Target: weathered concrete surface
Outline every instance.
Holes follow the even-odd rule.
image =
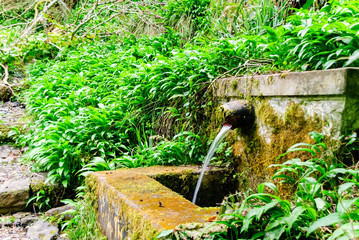
[[[219,105],[233,101],[245,99],[250,101],[255,110],[255,123],[253,127],[243,126],[246,131],[235,130],[229,133],[225,141],[229,142],[233,150],[238,171],[242,177],[239,184],[244,189],[249,187],[255,188],[257,184],[268,180],[274,170],[267,167],[276,162],[276,158],[295,143],[312,141],[308,135],[309,132],[314,131],[330,136],[335,139],[349,131],[359,130],[359,68],[344,68],[331,70],[302,72],[284,72],[279,74],[265,75],[258,75],[243,77],[234,77],[219,79],[214,85],[213,95],[218,101],[218,105],[213,110],[211,120],[207,131],[214,134],[218,132],[223,122]],[[302,157],[305,161],[305,156],[295,156]],[[294,157],[293,153],[288,157]],[[285,161],[283,157],[280,161]]]
[[[93,197],[97,205],[98,215],[98,220],[102,229],[109,240],[116,239],[153,239],[160,231],[173,229],[178,225],[182,223],[199,222],[204,222],[214,216],[216,216],[217,208],[202,208],[195,205],[178,194],[172,191],[149,176],[159,174],[185,173],[197,171],[197,168],[189,167],[147,167],[149,168],[127,169],[123,169],[114,171],[98,172],[89,175],[86,182],[91,192],[96,194]]]
[[[336,137],[348,130],[354,130],[359,128],[358,111],[359,113],[359,68],[345,68],[339,69],[303,72],[290,72],[278,74],[241,77],[236,78],[232,77],[218,80],[214,94],[218,98],[222,99],[226,98],[231,100],[252,97],[261,97],[269,101],[270,105],[280,114],[284,113],[289,102],[294,102],[300,105],[308,116],[319,115],[322,120],[328,124],[325,128],[326,133],[330,134]],[[255,106],[259,103],[254,101]]]
[[[327,95],[348,95],[359,96],[359,92],[354,90],[359,88],[359,68],[344,68],[342,69],[322,70],[318,71],[298,72],[285,72],[277,74],[240,77],[231,77],[218,80],[217,88],[215,95],[219,97],[237,97],[242,95],[257,96],[310,96]]]

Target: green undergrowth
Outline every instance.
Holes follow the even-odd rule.
[[[25,95],[26,102],[28,109],[36,118],[29,133],[22,137],[22,142],[31,146],[26,158],[36,161],[39,170],[48,170],[50,180],[58,180],[65,186],[76,181],[75,175],[96,156],[117,166],[135,167],[159,164],[186,164],[198,161],[202,153],[202,143],[197,135],[179,130],[178,134],[169,140],[152,132],[154,123],[163,114],[177,108],[187,109],[182,118],[194,118],[194,111],[197,107],[188,96],[195,95],[197,90],[202,87],[199,83],[206,81],[209,75],[214,74],[216,69],[207,63],[211,61],[218,61],[211,52],[175,49],[178,42],[170,37],[138,40],[134,38],[128,38],[122,43],[112,42],[79,45],[77,49],[69,52],[63,61],[53,61],[35,64],[29,71],[33,85]],[[180,118],[184,112],[179,112]],[[184,121],[178,118],[179,122]]]
[[[45,13],[50,1],[24,1],[24,6],[2,9],[0,20],[0,63],[9,66],[11,76],[16,67],[27,63],[29,88],[24,91],[22,98],[33,118],[28,132],[19,134],[18,144],[30,146],[24,159],[33,162],[35,171],[48,171],[48,181],[57,182],[68,188],[74,188],[82,183],[83,176],[93,171],[117,169],[123,167],[138,167],[156,165],[196,164],[202,162],[209,139],[204,126],[209,119],[205,110],[212,108],[216,104],[211,97],[211,83],[221,77],[280,72],[284,70],[295,71],[359,66],[359,1],[333,0],[321,4],[317,1],[308,1],[301,9],[291,9],[289,1],[211,1],[207,0],[129,1],[117,1],[109,2],[80,0],[69,8],[56,4]],[[293,202],[279,196],[271,184],[265,185],[273,188],[271,194],[263,193],[264,185],[259,186],[259,193],[241,198],[233,208],[233,216],[221,218],[228,230],[212,237],[225,238],[244,236],[250,238],[270,238],[275,235],[284,238],[320,238],[336,232],[335,226],[310,225],[333,213],[342,232],[349,232],[346,225],[356,219],[356,200],[351,202],[357,182],[356,177],[343,165],[328,162],[321,151],[324,146],[319,143],[309,147],[314,158],[300,164],[296,159],[278,167],[285,173],[275,175],[295,187],[296,191]],[[229,162],[222,157],[230,155],[225,148],[221,153],[217,153],[217,162]],[[0,70],[1,77],[6,75],[3,66]],[[78,226],[77,218],[69,226]],[[298,171],[291,179],[286,176]],[[39,13],[41,21],[36,22]],[[354,234],[357,226],[353,224]]]
[[[84,194],[83,189],[77,194],[77,201],[73,201],[68,199],[62,201],[73,208],[61,214],[63,217],[56,221],[61,225],[61,230],[63,230],[62,235],[70,239],[84,239],[103,240],[107,239],[101,232],[99,225],[97,222],[97,215],[90,197],[86,194]],[[67,220],[63,218],[66,215],[71,218]]]
[[[261,35],[242,35],[228,39],[208,39],[199,37],[186,44],[180,34],[168,28],[165,33],[154,37],[115,37],[106,40],[92,39],[69,46],[52,60],[37,61],[28,68],[30,87],[23,96],[29,112],[34,115],[34,120],[28,133],[20,138],[21,143],[31,147],[25,158],[35,162],[36,168],[41,171],[49,171],[49,180],[60,182],[65,186],[76,185],[86,171],[113,169],[120,167],[136,167],[163,164],[183,164],[198,163],[201,159],[208,139],[201,139],[201,123],[208,120],[204,109],[213,105],[207,87],[219,76],[275,72],[281,70],[316,69],[359,65],[357,22],[359,1],[343,2],[332,1],[319,10],[299,10],[287,20],[286,24],[276,28],[265,27],[266,32]]]
[[[309,158],[297,158],[291,159],[281,164],[272,165],[276,170],[273,176],[273,182],[268,182],[258,185],[257,192],[251,191],[233,194],[225,198],[221,206],[220,215],[214,223],[207,227],[203,232],[201,239],[318,239],[357,239],[359,235],[359,199],[358,195],[359,177],[359,172],[357,164],[358,159],[359,143],[356,131],[343,139],[340,145],[332,143],[322,135],[313,131],[310,136],[315,140],[316,144],[298,143],[289,148],[287,152],[279,156],[278,159],[292,152],[304,152],[309,153]],[[278,189],[284,185],[294,191],[290,198],[283,198]],[[170,235],[178,236],[179,232],[164,231],[160,239],[178,239]],[[210,229],[216,225],[221,225],[224,230],[215,233],[207,234],[206,229]],[[184,230],[180,236],[190,236],[190,230]]]
[[[49,10],[47,1],[25,1],[21,3],[4,3],[0,13],[0,62],[10,64],[25,63],[37,59],[52,58],[59,56],[78,43],[93,39],[97,41],[112,38],[117,38],[129,33],[137,37],[147,36],[156,36],[165,32],[169,28],[181,34],[183,40],[192,42],[194,38],[214,39],[219,38],[234,38],[244,35],[253,36],[251,40],[267,46],[276,60],[283,59],[280,63],[285,69],[296,70],[324,69],[333,67],[350,66],[357,58],[358,39],[357,35],[358,1],[345,1],[332,0],[327,2],[309,1],[299,9],[290,9],[294,5],[289,1],[275,1],[265,0],[255,1],[239,0],[231,2],[212,0],[166,0],[159,2],[144,0],[137,2],[120,1],[108,3],[93,0],[85,1],[79,0],[75,8],[67,9],[58,4],[53,5]],[[260,40],[262,36],[269,39],[264,43]],[[281,42],[281,47],[276,46],[276,41]],[[41,21],[35,19],[42,15]],[[278,55],[278,49],[284,54]],[[295,7],[301,7],[295,2]],[[247,60],[252,56],[245,56]]]

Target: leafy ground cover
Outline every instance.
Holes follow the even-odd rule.
[[[67,51],[61,53],[54,60],[38,61],[29,68],[30,89],[25,94],[24,99],[30,113],[34,114],[36,119],[29,133],[22,138],[22,143],[29,145],[28,159],[35,161],[39,170],[49,171],[49,179],[60,182],[66,187],[77,182],[78,171],[84,169],[113,169],[117,167],[135,167],[159,164],[181,164],[196,163],[204,153],[201,149],[205,142],[193,133],[181,132],[181,129],[194,131],[199,129],[193,126],[204,118],[203,109],[212,102],[203,95],[209,84],[218,77],[227,74],[238,74],[276,71],[287,69],[312,69],[347,66],[357,66],[358,39],[356,28],[359,2],[339,4],[335,1],[317,11],[300,10],[288,19],[287,24],[276,28],[265,27],[266,33],[262,35],[243,35],[230,39],[218,39],[206,40],[202,38],[193,39],[193,43],[185,44],[178,34],[170,30],[160,36],[139,38],[131,37],[102,41],[89,40],[69,47]],[[177,127],[178,135],[171,141],[162,140],[160,144],[153,145],[152,135],[158,135],[162,139],[176,135],[163,135],[159,129]],[[166,117],[177,123],[166,126],[169,122]]]
[[[23,99],[34,119],[27,134],[19,136],[19,144],[30,146],[25,159],[33,162],[36,170],[49,171],[48,178],[70,188],[81,185],[83,176],[92,171],[166,164],[172,165],[198,163],[202,160],[208,141],[199,123],[207,120],[205,110],[213,104],[208,88],[213,81],[228,75],[270,73],[285,70],[310,70],[359,65],[359,42],[358,33],[359,1],[332,0],[320,7],[316,1],[309,2],[299,9],[291,11],[289,2],[269,1],[224,3],[220,1],[199,0],[165,1],[118,1],[114,3],[89,0],[66,6],[54,1],[32,1],[23,12],[15,8],[4,9],[0,21],[0,62],[5,66],[9,66],[10,76],[15,67],[31,62],[27,68],[30,87],[23,94]],[[233,230],[217,235],[222,237],[226,234],[240,234],[259,237],[262,231],[272,232],[278,236],[299,237],[309,232],[308,236],[321,237],[328,233],[303,230],[310,222],[324,217],[329,208],[311,207],[320,212],[315,216],[303,216],[313,211],[303,205],[293,205],[275,195],[267,195],[260,191],[259,195],[251,196],[246,200],[240,200],[240,210],[234,209],[236,213],[246,209],[253,212],[243,218],[236,215],[230,218],[228,225]],[[307,177],[293,180],[297,188],[294,202],[304,202],[302,184],[313,188],[313,177],[322,186],[331,181],[332,177],[323,180],[309,174]],[[317,159],[308,161],[308,170],[313,164],[324,169],[324,175],[336,168],[345,169],[343,165],[321,167],[323,161]],[[306,197],[305,201],[327,205],[329,200],[323,200],[323,191],[311,198]],[[297,171],[298,162],[294,161],[279,167],[292,166]],[[347,182],[355,181],[351,178],[344,179],[345,172],[332,178],[341,177]],[[337,191],[342,182],[325,191]],[[333,206],[345,198],[336,196]],[[275,218],[267,217],[273,209]],[[298,218],[307,223],[300,226]],[[267,206],[258,211],[257,206]],[[286,218],[293,218],[291,224]],[[1,71],[6,75],[4,66]]]
[[[278,169],[273,176],[273,180],[283,187],[283,184],[292,189],[294,193],[289,199],[281,197],[278,193],[277,186],[271,182],[259,185],[257,193],[240,193],[227,197],[222,204],[222,214],[216,224],[226,224],[226,232],[214,234],[210,239],[237,239],[241,238],[250,239],[355,239],[359,236],[358,219],[358,209],[359,203],[358,195],[359,173],[357,167],[357,154],[359,147],[356,133],[349,136],[344,140],[341,147],[334,148],[325,144],[324,136],[312,131],[311,136],[316,142],[315,144],[299,143],[294,145],[285,153],[278,157],[279,158],[291,152],[302,151],[309,152],[312,158],[308,159],[292,159],[280,164],[271,165]]]

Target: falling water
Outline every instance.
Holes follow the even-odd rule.
[[[224,124],[221,130],[218,134],[215,139],[211,145],[206,157],[205,160],[204,164],[197,183],[193,198],[192,203],[194,203],[195,204],[197,196],[202,180],[204,173],[208,165],[210,160],[213,156],[215,151],[226,135],[226,133],[230,130],[232,126],[226,124],[225,126]]]

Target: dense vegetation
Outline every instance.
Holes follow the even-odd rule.
[[[133,36],[98,41],[90,40],[78,43],[59,53],[53,60],[39,61],[32,65],[29,70],[31,86],[24,98],[29,111],[37,116],[30,131],[21,141],[31,147],[27,158],[35,161],[39,170],[49,171],[49,179],[61,182],[65,187],[77,181],[75,177],[81,169],[113,169],[117,167],[134,167],[158,164],[174,164],[195,163],[203,153],[203,143],[196,134],[182,131],[199,129],[190,125],[203,120],[203,110],[210,102],[204,94],[210,82],[223,74],[237,74],[263,72],[290,69],[315,69],[350,65],[355,67],[359,40],[355,32],[356,20],[355,4],[349,3],[339,5],[334,2],[316,11],[301,10],[287,20],[286,25],[275,28],[263,27],[266,31],[261,35],[240,35],[230,39],[208,39],[198,38],[186,44],[179,34],[169,29],[159,36],[137,38]],[[154,134],[162,139],[174,136],[174,142],[164,140],[154,147],[152,139]],[[178,132],[169,134],[167,129],[176,127]],[[150,154],[140,154],[149,150]],[[193,144],[184,144],[188,140]]]
[[[33,119],[28,132],[24,135],[19,134],[18,144],[30,146],[25,159],[34,163],[35,170],[48,172],[48,181],[60,182],[64,187],[73,188],[81,185],[84,175],[91,171],[155,165],[175,165],[201,162],[208,140],[200,123],[209,120],[205,110],[213,104],[209,85],[222,76],[275,72],[283,70],[309,70],[351,66],[359,66],[359,1],[335,0],[320,4],[316,1],[310,1],[294,10],[288,1],[235,1],[231,3],[210,0],[126,1],[105,2],[89,0],[72,2],[67,6],[64,1],[25,1],[21,4],[4,4],[0,21],[0,64],[9,66],[10,76],[27,63],[29,89],[25,91],[21,97]],[[353,221],[357,220],[355,192],[350,189],[358,184],[354,170],[347,169],[354,164],[343,165],[339,160],[339,154],[324,158],[321,151],[328,147],[319,141],[317,145],[309,146],[313,159],[303,162],[292,160],[284,164],[274,177],[283,179],[296,187],[292,201],[281,199],[276,193],[274,185],[270,184],[274,194],[263,193],[263,184],[257,194],[239,199],[230,216],[223,216],[221,222],[229,226],[227,233],[219,233],[212,238],[258,237],[297,238],[306,235],[312,238],[321,238],[335,229],[316,231],[327,218],[335,217],[336,221],[329,224],[343,224],[335,231],[340,237],[349,225],[356,231]],[[348,146],[358,142],[353,135],[352,140]],[[11,134],[20,133],[20,129],[14,129]],[[343,203],[344,207],[338,209],[338,203]],[[243,210],[249,213],[242,217]],[[220,156],[229,156],[228,152]]]
[[[242,193],[230,196],[224,200],[220,220],[213,224],[224,224],[228,227],[226,232],[213,234],[212,239],[236,239],[241,238],[252,239],[356,239],[359,235],[358,221],[359,217],[359,202],[358,195],[359,173],[353,153],[359,151],[359,142],[355,133],[345,139],[339,148],[329,147],[325,142],[324,136],[316,132],[311,132],[311,137],[315,140],[316,144],[300,143],[293,146],[285,153],[278,157],[278,159],[291,152],[302,151],[308,152],[312,158],[308,159],[295,158],[280,164],[270,166],[279,168],[273,176],[274,181],[279,186],[286,186],[288,192],[292,191],[293,195],[289,199],[281,197],[275,184],[267,182],[259,185],[257,193],[249,194]]]

